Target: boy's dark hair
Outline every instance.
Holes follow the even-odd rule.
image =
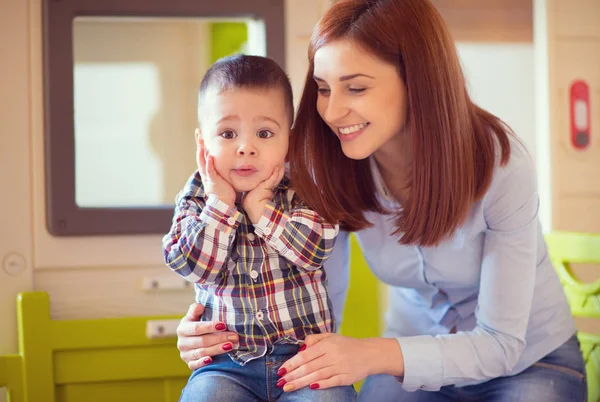
[[[290,126],[293,122],[294,114],[292,88],[288,77],[281,67],[274,61],[266,57],[238,54],[219,59],[212,65],[206,73],[200,85],[198,105],[198,109],[199,121],[201,115],[200,111],[202,107],[208,88],[215,89],[220,92],[237,88],[260,89],[282,89],[290,120]]]

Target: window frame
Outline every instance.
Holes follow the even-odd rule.
[[[73,22],[76,17],[83,16],[112,17],[220,17],[251,18],[264,20],[267,56],[275,60],[285,69],[285,19],[284,0],[229,0],[223,1],[185,0],[73,0],[44,0],[43,11],[44,142],[45,148],[46,227],[55,236],[150,234],[165,233],[170,226],[173,213],[173,206],[155,207],[102,208],[82,208],[76,204],[75,181],[74,87],[73,76]]]

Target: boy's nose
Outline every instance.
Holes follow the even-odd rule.
[[[237,154],[240,156],[256,156],[257,152],[256,148],[250,144],[242,144],[238,149]]]

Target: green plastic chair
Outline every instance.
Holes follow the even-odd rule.
[[[579,333],[579,338],[583,355],[586,362],[586,369],[588,385],[588,402],[596,402],[600,401],[600,335],[584,333]]]
[[[563,286],[573,315],[579,317],[600,319],[600,276],[592,283],[583,283],[575,277],[570,267],[572,263],[593,264],[600,264],[600,234],[587,234],[567,232],[552,232],[546,236],[549,254]],[[600,402],[600,334],[579,333],[578,335],[581,344],[581,348],[586,364],[586,370],[588,385],[588,402]]]
[[[350,278],[342,325],[339,332],[343,335],[359,338],[367,338],[380,336],[381,321],[379,297],[378,295],[380,288],[378,280],[371,271],[365,259],[355,236],[351,234],[350,239]]]
[[[8,355],[0,356],[0,387],[7,387],[8,402],[23,402],[25,401],[23,392],[24,386],[23,387],[22,356],[14,354],[16,355]]]
[[[25,292],[19,294],[17,302],[19,349],[19,356],[1,356],[0,378],[4,378],[2,368],[7,368],[9,375],[8,386],[12,393],[11,402],[121,402],[138,400],[160,402],[177,400],[190,372],[179,356],[174,338],[149,339],[146,335],[146,325],[149,320],[176,319],[180,317],[141,317],[74,320],[54,320],[50,318],[50,303],[48,295],[42,292]]]
[[[379,281],[371,271],[365,259],[355,236],[351,234],[350,239],[350,276],[349,285],[340,332],[343,335],[358,338],[368,338],[381,336],[382,321],[381,318],[381,308],[378,294],[380,289]],[[359,391],[364,381],[354,384],[355,389]]]

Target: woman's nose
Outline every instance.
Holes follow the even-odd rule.
[[[332,94],[329,98],[327,103],[325,112],[324,117],[328,123],[332,124],[346,116],[349,110],[342,100]]]

